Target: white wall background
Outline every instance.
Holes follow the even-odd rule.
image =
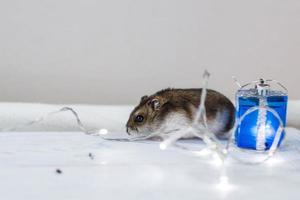
[[[207,68],[211,73],[210,87],[219,90],[232,98],[236,88],[231,79],[231,75],[236,75],[243,83],[261,77],[274,78],[282,81],[290,90],[290,99],[300,99],[299,85],[300,59],[300,0],[253,0],[249,1],[233,0],[211,0],[207,1],[195,0],[25,0],[0,0],[0,101],[21,101],[36,102],[118,104],[136,103],[142,95],[167,87],[200,87],[202,71]]]

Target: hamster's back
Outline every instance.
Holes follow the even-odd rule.
[[[209,129],[213,132],[219,137],[223,137],[223,134],[229,131],[233,127],[235,116],[235,108],[231,101],[225,96],[219,92],[207,88],[207,93],[205,103],[207,122]],[[168,104],[166,105],[164,110],[162,110],[161,115],[167,115],[167,113],[173,110],[178,110],[182,109],[192,121],[199,106],[202,92],[202,88],[182,89],[169,89],[161,90],[152,96],[160,96],[163,98],[168,99]]]

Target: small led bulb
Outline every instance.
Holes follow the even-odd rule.
[[[229,178],[226,176],[224,175],[220,177],[219,182],[217,185],[217,189],[218,189],[223,192],[228,192],[232,190],[233,188],[234,190],[233,184],[232,186],[229,182]]]
[[[163,141],[162,144],[161,142],[159,146],[161,150],[165,150],[167,147],[167,146]]]
[[[99,132],[100,135],[106,135],[108,132],[108,130],[106,129],[100,129]]]

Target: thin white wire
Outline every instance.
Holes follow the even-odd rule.
[[[85,127],[80,119],[78,114],[73,108],[67,107],[62,108],[57,111],[51,112],[43,116],[19,126],[3,129],[0,131],[15,131],[20,128],[30,126],[34,124],[39,123],[47,119],[49,116],[63,112],[69,111],[74,115],[77,123],[80,130],[86,134],[91,135],[96,135],[100,137],[105,140],[128,142],[146,140],[155,136],[168,135],[168,139],[164,141],[167,146],[172,144],[189,133],[193,133],[197,137],[202,139],[212,151],[216,152],[219,157],[224,161],[227,155],[228,154],[223,152],[228,152],[231,145],[234,140],[233,137],[235,132],[237,128],[246,116],[256,110],[260,109],[260,106],[253,107],[247,110],[241,118],[237,120],[231,132],[231,136],[228,141],[225,149],[218,142],[214,134],[209,131],[207,127],[205,104],[206,97],[207,93],[207,89],[208,79],[210,75],[205,69],[203,76],[203,86],[201,95],[200,102],[196,116],[192,126],[188,130],[176,129],[159,133],[160,132],[156,132],[144,135],[127,138],[111,138],[98,134],[99,129],[93,130],[89,130]],[[266,109],[274,115],[278,119],[280,124],[275,135],[275,137],[266,157],[263,161],[257,163],[241,160],[240,158],[233,156],[237,160],[246,164],[259,164],[264,162],[274,155],[276,151],[282,134],[284,130],[283,123],[277,112],[273,109],[269,107],[263,108]],[[175,144],[175,146],[188,151],[195,152],[195,151],[181,145]],[[203,124],[199,123],[201,116]],[[247,84],[241,87],[249,85]],[[248,83],[250,84],[254,82]]]
[[[165,148],[170,145],[171,145],[181,138],[188,134],[192,133],[194,136],[199,138],[203,140],[204,142],[208,147],[210,149],[216,153],[222,161],[224,160],[226,156],[224,152],[225,152],[223,148],[219,143],[215,135],[208,129],[207,122],[205,104],[207,94],[207,90],[208,80],[210,75],[208,71],[206,69],[203,75],[203,82],[200,99],[199,106],[196,113],[195,118],[193,122],[191,127],[184,131],[183,129],[181,133],[174,133],[176,135],[172,136],[170,136],[161,144],[163,144]],[[193,151],[188,148],[189,147],[184,147],[180,145],[177,144],[176,146],[186,150],[189,151]]]

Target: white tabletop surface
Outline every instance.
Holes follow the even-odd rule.
[[[21,199],[38,200],[81,199],[85,200],[114,199],[221,199],[300,199],[300,135],[297,130],[289,129],[285,141],[273,159],[264,164],[255,166],[245,165],[229,159],[226,163],[226,170],[229,183],[225,189],[218,183],[221,172],[221,166],[214,163],[211,155],[201,156],[172,147],[163,151],[159,149],[159,143],[154,141],[138,142],[127,142],[105,141],[98,137],[85,135],[78,132],[24,132],[0,133],[0,200],[17,200]],[[186,143],[191,143],[202,148],[204,144],[200,141],[182,141]],[[56,173],[57,169],[61,170],[62,174]],[[118,136],[124,136],[123,134],[119,132]],[[93,158],[89,157],[90,152]]]

